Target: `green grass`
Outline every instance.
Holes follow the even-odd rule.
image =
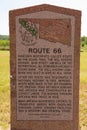
[[[9,125],[10,121],[10,89],[9,85],[10,87],[9,74],[9,51],[0,51],[0,126],[5,127],[7,127]],[[80,55],[81,53],[80,58],[80,127],[85,126],[87,126],[87,52],[81,52]]]
[[[7,127],[10,121],[10,90],[9,92],[10,88],[9,81],[10,83],[9,78],[9,51],[0,51],[0,126],[6,127],[6,125]]]

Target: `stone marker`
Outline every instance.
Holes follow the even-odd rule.
[[[79,118],[78,119],[79,111],[79,65],[80,43],[80,32],[81,16],[81,12],[76,10],[68,9],[45,4],[41,5],[22,9],[20,9],[10,11],[10,36],[11,44],[10,48],[11,58],[11,113],[11,130],[78,130],[78,126]]]

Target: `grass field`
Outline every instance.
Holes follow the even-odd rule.
[[[83,126],[87,126],[87,51],[85,52],[81,52],[80,55],[80,126],[82,127]]]
[[[81,52],[80,55],[80,71],[81,69],[80,74],[80,83],[82,84],[86,84],[87,82],[87,52]]]
[[[10,88],[9,81],[10,83],[9,78],[9,51],[0,51],[0,126],[6,127],[6,125],[7,127],[10,121],[10,113],[9,115],[10,111],[10,90],[9,92]]]
[[[0,51],[0,126],[7,127],[10,123],[10,89],[9,85],[10,87],[9,74],[9,51]],[[87,52],[81,52],[80,61],[80,124],[81,128],[83,126],[87,126]]]

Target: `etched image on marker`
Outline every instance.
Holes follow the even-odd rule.
[[[22,19],[19,20],[20,26],[19,31],[22,41],[21,43],[25,45],[26,46],[32,45],[36,44],[36,43],[38,36],[38,29],[37,25],[29,21],[24,20],[26,19],[20,20]]]

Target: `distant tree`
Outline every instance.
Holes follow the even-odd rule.
[[[9,40],[9,36],[7,35],[0,35],[0,40]]]
[[[83,36],[82,38],[81,36],[81,41],[85,41],[85,36]]]
[[[85,46],[85,42],[83,41],[81,41],[81,47],[84,47]]]

